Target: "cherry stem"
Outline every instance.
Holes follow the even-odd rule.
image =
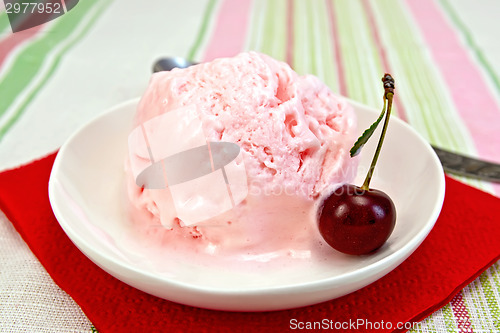
[[[391,111],[394,92],[394,81],[390,75],[386,74],[382,80],[384,83],[385,90],[384,97],[384,109],[387,100],[387,112],[379,141],[373,158],[369,169],[367,175],[361,188],[366,191],[369,190],[369,185],[374,172],[375,166],[377,162],[381,149],[384,140],[388,125]],[[388,87],[386,85],[388,79],[392,80],[392,86]]]

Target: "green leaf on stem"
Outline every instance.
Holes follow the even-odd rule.
[[[363,133],[357,140],[354,144],[350,151],[350,156],[353,157],[359,154],[362,148],[366,143],[372,135],[383,118],[386,108],[386,100],[384,97],[384,106],[380,115],[376,121],[367,129],[363,132]]]

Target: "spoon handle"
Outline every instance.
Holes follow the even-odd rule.
[[[472,178],[486,180],[492,182],[500,182],[500,165],[495,163],[480,160],[444,150],[433,146],[433,148],[441,162],[445,171],[451,173]]]

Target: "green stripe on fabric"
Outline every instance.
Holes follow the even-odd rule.
[[[444,79],[440,75],[431,58],[421,46],[424,42],[418,38],[420,34],[403,2],[395,0],[381,0],[369,2],[375,13],[382,39],[387,46],[387,53],[397,81],[398,94],[403,100],[409,123],[431,143],[452,151],[461,151],[472,155],[476,153],[472,138],[467,128],[458,114],[449,91],[445,87]],[[460,180],[468,184],[486,191],[491,191],[491,186],[483,182],[461,177]]]
[[[380,109],[382,101],[382,95],[380,92],[380,79],[383,75],[381,61],[370,27],[367,16],[363,9],[363,6],[360,0],[349,1],[337,0],[332,0],[336,13],[338,23],[337,27],[340,42],[347,92],[347,96],[362,103]]]
[[[286,1],[284,0],[266,1],[265,11],[261,14],[264,15],[262,34],[261,38],[262,42],[261,48],[256,50],[263,53],[264,53],[278,60],[285,61],[286,59],[286,40],[287,42],[286,33],[287,25],[286,18]]]
[[[295,0],[293,5],[294,9],[293,18],[294,23],[293,30],[294,28],[293,34],[294,38],[293,49],[293,67],[297,73],[302,75],[310,72],[310,67],[309,63],[310,59],[308,55],[310,46],[309,44],[309,40],[306,35],[308,27],[308,22],[307,17],[308,16],[304,15],[305,11],[305,2],[300,0]]]
[[[426,324],[426,333],[439,333],[438,329],[436,325],[436,321],[434,316],[430,316],[432,317],[428,317],[425,322]],[[423,332],[420,330],[416,331],[419,332]]]
[[[388,46],[386,50],[395,76],[399,82],[397,86],[399,94],[404,103],[409,123],[430,142],[446,149],[472,154],[476,153],[470,133],[457,112],[450,93],[431,58],[421,46],[424,42],[419,38],[420,34],[403,2],[395,0],[381,0],[374,2],[369,2],[374,10],[383,43]],[[469,184],[484,190],[492,189],[490,185],[474,180],[464,180]]]
[[[330,32],[326,7],[324,2],[316,1],[306,2],[299,0],[295,0],[293,4],[294,9],[293,14],[294,28],[293,54],[294,54],[292,66],[298,74],[312,74],[316,75],[332,88],[336,89],[338,85],[334,54]],[[278,60],[285,61],[287,48],[287,15],[288,6],[286,0],[271,1],[255,0],[252,8],[251,29],[247,38],[248,42],[246,49],[258,51],[269,55]]]
[[[370,2],[377,15],[382,38],[388,46],[387,51],[395,76],[399,82],[398,87],[399,94],[404,103],[409,123],[431,143],[453,151],[461,151],[472,155],[476,153],[472,138],[467,128],[458,114],[449,91],[432,60],[421,46],[423,42],[418,38],[419,34],[413,21],[403,3],[396,0],[380,0],[375,2]],[[461,177],[459,179],[468,184],[486,191],[491,191],[491,186],[486,183]]]
[[[478,292],[477,289],[477,284],[475,280],[463,289],[462,293],[464,294],[463,300],[467,307],[471,321],[473,331],[476,331],[478,328],[475,321],[473,319],[478,317],[478,310],[482,309],[478,304],[476,300]]]
[[[488,305],[488,309],[491,314],[492,318],[500,318],[500,311],[498,302],[497,302],[493,291],[493,287],[488,272],[486,272],[480,275],[479,279],[481,283],[483,292],[485,296],[487,305]],[[496,329],[500,331],[500,321],[496,320],[494,323]]]
[[[316,1],[310,4],[314,4],[312,14],[312,22],[314,22],[313,34],[314,46],[316,61],[316,71],[312,73],[318,76],[332,91],[339,92],[339,85],[337,69],[335,65],[336,62],[332,32],[330,24],[334,24],[329,19],[328,9],[324,1]]]
[[[437,329],[436,329],[433,321],[433,317],[427,317],[416,325],[416,326],[408,331],[408,333],[419,333],[423,332],[428,333],[438,333]]]
[[[273,2],[274,4],[274,13],[275,17],[274,22],[273,47],[273,51],[271,55],[277,59],[282,61],[286,61],[287,41],[287,0],[277,0]]]
[[[500,261],[498,261],[498,262],[492,265],[488,271],[491,273],[493,279],[495,284],[495,288],[497,289],[498,294],[500,294]],[[500,322],[500,315],[498,318]]]
[[[260,34],[259,38],[260,40],[260,44],[256,50],[256,51],[268,54],[270,49],[269,44],[270,42],[268,37],[271,33],[272,23],[272,15],[271,11],[272,11],[271,7],[274,1],[263,1],[261,8],[262,12],[259,14],[262,15],[261,20]]]
[[[442,312],[446,327],[447,331],[448,332],[453,333],[458,332],[458,328],[454,319],[454,317],[452,309],[450,305],[451,304],[448,304],[442,308]]]
[[[308,49],[308,56],[310,59],[310,70],[305,74],[310,74],[317,75],[317,70],[316,57],[315,57],[317,45],[316,46],[314,26],[316,23],[313,16],[312,7],[317,2],[313,1],[306,4],[306,9],[304,14],[307,18],[308,33],[307,35],[310,45]]]
[[[267,0],[254,0],[252,8],[252,12],[251,23],[247,38],[248,42],[245,49],[260,52],[268,55],[280,61],[286,61],[287,35],[287,0],[265,1]]]
[[[63,47],[54,57],[53,61],[49,65],[49,69],[30,92],[20,106],[11,114],[7,120],[0,128],[0,142],[12,126],[21,116],[27,107],[49,80],[57,68],[64,54],[82,38],[91,28],[98,18],[112,1],[104,1],[100,2],[87,0],[79,3],[78,10],[72,10],[73,15],[64,15],[54,28],[54,31],[64,31],[69,33],[59,35],[54,33],[48,33],[45,38],[39,40],[29,47],[25,49],[14,64],[10,71],[0,84],[0,90],[6,91],[10,84],[16,89],[12,89],[5,95],[9,98],[11,103],[30,81],[41,69],[43,63],[49,54],[49,47],[56,48],[58,44],[63,42],[69,37],[71,38],[68,44]],[[96,3],[100,3],[100,6],[95,9],[92,17],[88,19],[84,26],[76,36],[72,37],[71,33],[77,30],[78,23],[89,13]],[[36,58],[36,68],[28,66],[25,68],[27,62]],[[2,108],[0,111],[5,112],[8,106],[0,100]]]
[[[9,32],[10,28],[9,20],[7,15],[5,12],[1,12],[3,13],[0,13],[0,36]]]
[[[459,148],[460,146],[453,135],[456,131],[451,129],[448,125],[452,120],[448,121],[444,119],[448,109],[452,106],[451,102],[447,103],[443,100],[447,93],[443,88],[434,82],[439,82],[433,71],[433,67],[429,59],[423,55],[410,27],[405,13],[400,6],[400,2],[381,0],[371,4],[377,13],[381,37],[387,46],[387,54],[394,72],[393,74],[399,82],[397,87],[407,110],[409,123],[412,125],[432,143],[443,145],[447,148]],[[443,97],[436,99],[436,92]]]
[[[335,65],[336,61],[331,33],[331,27],[329,26],[328,11],[324,2],[316,1],[307,2],[296,0],[294,3],[294,13],[293,18],[294,22],[293,65],[294,69],[301,75],[312,74],[317,76],[334,91],[338,91],[338,77]]]
[[[69,14],[56,19],[55,24],[50,31],[27,47],[20,53],[15,61],[0,82],[0,90],[3,94],[3,98],[0,101],[0,116],[4,114],[8,108],[29,83],[36,74],[41,70],[43,63],[52,49],[67,38],[76,28],[88,10],[98,2],[88,0],[82,2]]]
[[[469,48],[470,48],[492,82],[499,93],[500,91],[500,78],[496,74],[493,68],[487,60],[484,54],[478,46],[474,40],[474,39],[464,23],[459,17],[457,13],[453,8],[451,4],[448,0],[439,0],[443,8],[455,26],[459,29],[463,36]]]
[[[469,296],[464,300],[472,305],[468,307],[472,318],[481,318],[488,322],[492,322],[493,320],[487,304],[486,299],[483,293],[482,286],[479,277],[470,284],[464,288],[465,294]],[[477,329],[485,329],[481,326],[477,326],[479,323],[472,321],[474,332]]]
[[[187,58],[188,59],[193,61],[196,60],[196,57],[199,52],[201,45],[203,41],[206,37],[210,20],[213,16],[214,11],[216,6],[217,0],[209,0],[207,3],[202,21],[196,38],[194,43],[188,53]]]
[[[263,24],[263,15],[260,15],[263,11],[265,4],[262,0],[254,0],[252,4],[251,17],[250,21],[251,23],[249,28],[247,32],[247,42],[245,50],[249,51],[251,50],[256,51],[260,49],[260,40],[261,32]]]
[[[496,291],[496,295],[500,295],[500,261],[491,266],[489,270],[486,272],[489,272],[493,280],[494,286],[493,284],[493,289],[497,290]],[[500,327],[500,314],[496,311],[494,318],[493,316],[493,321],[496,328],[500,330],[499,325]],[[496,297],[497,300],[500,297]]]

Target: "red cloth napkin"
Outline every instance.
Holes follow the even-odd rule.
[[[406,329],[396,329],[399,322],[419,321],[448,302],[456,293],[473,280],[500,257],[500,199],[446,177],[446,196],[442,212],[434,228],[427,238],[411,257],[389,274],[372,284],[358,291],[338,299],[312,306],[292,310],[260,313],[238,313],[207,310],[176,304],[144,293],[119,281],[96,266],[77,249],[61,229],[52,212],[47,195],[48,181],[55,154],[20,168],[0,173],[0,208],[7,216],[57,284],[75,300],[100,332],[171,332],[210,331],[215,328],[219,332],[247,331],[272,332],[296,329],[319,322],[323,328],[342,328],[346,332],[400,332]]]

